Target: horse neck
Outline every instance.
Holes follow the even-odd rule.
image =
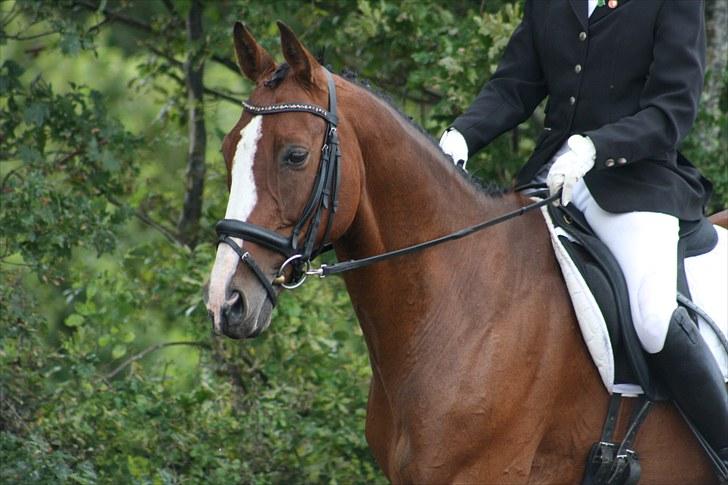
[[[387,104],[360,88],[354,87],[342,92],[342,105],[367,116],[351,117],[362,161],[361,174],[361,194],[356,215],[348,231],[336,244],[337,256],[342,260],[378,254],[441,236],[514,208],[518,205],[515,196],[489,197],[464,177],[442,153],[436,145]],[[481,267],[497,255],[477,250],[463,251],[467,246],[472,248],[473,238],[460,242],[401,257],[345,275],[345,280],[369,348],[374,367],[382,374],[406,372],[408,358],[416,348],[420,355],[461,324],[457,315],[443,315],[446,287],[455,285],[458,275],[474,271],[471,259],[475,253]],[[489,231],[488,238],[498,237],[505,230],[496,228]]]
[[[390,250],[401,246],[402,242],[410,243],[444,234],[480,220],[490,213],[497,213],[504,206],[504,197],[490,198],[464,176],[442,152],[437,145],[389,105],[358,86],[352,86],[344,94],[350,96],[355,112],[367,114],[353,117],[353,126],[363,162],[361,196],[354,226],[348,233],[363,237],[366,243],[377,245],[377,249]],[[362,249],[362,239],[357,237],[356,245]],[[506,203],[515,199],[511,196]]]

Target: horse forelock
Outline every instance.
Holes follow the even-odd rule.
[[[290,69],[289,64],[284,62],[277,67],[271,76],[271,77],[264,81],[264,86],[273,89],[277,88],[286,78]]]

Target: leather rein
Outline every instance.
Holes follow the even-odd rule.
[[[251,270],[264,288],[273,306],[278,302],[274,284],[290,290],[300,286],[309,275],[323,277],[368,266],[392,258],[409,254],[450,241],[462,238],[545,205],[558,199],[559,193],[487,221],[482,222],[432,240],[357,260],[350,260],[329,265],[323,264],[318,269],[311,269],[310,263],[314,258],[332,247],[328,241],[338,203],[338,194],[340,182],[340,152],[337,128],[338,123],[336,93],[333,77],[329,71],[324,69],[327,77],[328,91],[328,111],[319,106],[303,103],[289,103],[259,106],[243,102],[244,110],[255,116],[295,112],[310,113],[326,121],[326,137],[323,144],[321,158],[311,194],[298,221],[293,228],[291,235],[287,237],[258,225],[234,219],[221,219],[215,226],[219,242],[231,247]],[[234,241],[233,236],[258,244],[283,255],[286,259],[279,268],[274,279],[270,281],[249,252],[244,250]],[[323,215],[328,209],[325,232],[320,245],[315,245]],[[284,272],[289,265],[292,270],[291,280],[286,284]]]

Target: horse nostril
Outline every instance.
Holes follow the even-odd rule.
[[[229,322],[239,322],[243,319],[245,307],[242,295],[238,291],[233,291],[230,298],[225,303],[223,306],[223,318]]]

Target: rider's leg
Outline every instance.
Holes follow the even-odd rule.
[[[618,214],[607,212],[598,207],[582,180],[575,188],[573,202],[583,213],[597,235],[613,253],[624,274],[629,294],[633,323],[641,343],[650,356],[650,361],[669,388],[675,400],[717,450],[728,448],[728,396],[721,371],[700,334],[684,309],[678,309],[675,301],[677,281],[677,251],[679,221],[671,216],[659,213],[637,212]]]
[[[679,226],[678,218],[665,214],[645,212],[613,213],[606,212],[599,207],[582,181],[574,189],[574,205],[584,213],[587,220],[597,235],[611,251],[623,271],[629,294],[632,318],[636,332],[645,350],[650,353],[659,352],[663,347],[671,317],[677,306],[676,299],[677,277],[677,250]]]

